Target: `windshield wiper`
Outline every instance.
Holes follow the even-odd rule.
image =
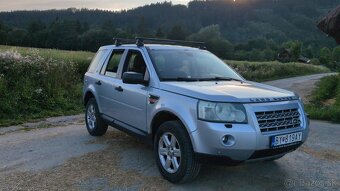
[[[178,77],[176,78],[163,78],[162,81],[182,81],[189,82],[206,81],[237,81],[242,82],[244,81],[239,79],[227,77],[221,77],[205,78],[190,78],[182,77]]]
[[[198,80],[203,81],[237,81],[242,82],[244,81],[239,79],[228,77],[214,77],[212,78],[203,78]]]
[[[162,81],[181,81],[192,82],[199,81],[199,79],[195,78],[190,78],[182,77],[179,77],[175,78],[163,78]]]

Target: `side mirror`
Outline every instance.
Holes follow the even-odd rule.
[[[137,84],[148,85],[148,81],[144,80],[144,75],[140,73],[132,72],[124,72],[122,78],[123,83],[130,84]]]

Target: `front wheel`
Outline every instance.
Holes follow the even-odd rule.
[[[179,183],[188,182],[196,178],[199,173],[201,165],[197,160],[195,156],[189,136],[183,125],[178,121],[169,121],[162,124],[158,129],[155,136],[154,143],[154,156],[158,167],[163,177],[167,180],[173,183]]]
[[[88,102],[86,106],[85,119],[87,129],[90,135],[95,136],[101,136],[107,132],[108,126],[105,122],[100,116],[98,107],[95,99],[93,98],[91,98]]]

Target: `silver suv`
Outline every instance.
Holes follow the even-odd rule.
[[[155,159],[160,172],[164,178],[173,183],[185,182],[192,180],[198,175],[202,162],[216,161],[231,164],[236,164],[248,161],[263,160],[275,160],[296,149],[307,139],[309,122],[301,100],[295,93],[255,82],[247,81],[216,56],[204,49],[201,43],[175,41],[154,39],[137,38],[137,44],[122,44],[122,39],[115,39],[115,45],[104,46],[99,49],[84,77],[83,97],[86,108],[85,118],[88,132],[94,136],[101,136],[106,132],[109,125],[143,139],[147,141],[153,145]],[[201,48],[173,45],[175,43],[180,44],[190,43]],[[159,44],[143,44],[147,41]]]

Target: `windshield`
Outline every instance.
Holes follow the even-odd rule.
[[[155,68],[159,77],[161,81],[198,81],[221,80],[232,80],[243,81],[242,77],[235,72],[230,67],[217,57],[211,53],[207,51],[201,50],[168,50],[149,50]]]

